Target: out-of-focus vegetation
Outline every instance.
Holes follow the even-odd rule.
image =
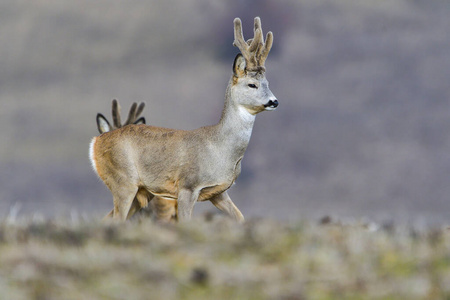
[[[0,224],[0,299],[293,299],[450,299],[450,233],[448,229],[432,228],[417,228],[388,224],[383,226],[369,223],[340,223],[324,218],[320,223],[304,222],[287,224],[266,219],[252,219],[241,226],[217,215],[208,220],[198,219],[186,224],[157,225],[146,217],[122,224],[105,224],[85,219],[34,221],[21,219],[13,221],[3,220]]]

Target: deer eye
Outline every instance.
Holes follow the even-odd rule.
[[[254,84],[248,84],[248,87],[256,89],[259,88]]]

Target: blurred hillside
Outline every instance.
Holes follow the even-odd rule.
[[[268,216],[283,219],[316,218],[325,214],[342,217],[448,222],[450,185],[450,33],[450,3],[441,0],[345,1],[318,0],[168,1],[41,1],[0,1],[0,169],[0,215],[7,215],[11,208],[20,208],[20,213],[54,215],[73,211],[85,214],[105,214],[112,206],[111,194],[91,170],[88,158],[88,141],[97,134],[95,116],[99,111],[110,117],[111,100],[117,98],[126,112],[133,101],[146,101],[144,114],[148,123],[166,127],[191,129],[217,122],[220,116],[225,90],[237,50],[233,45],[233,18],[239,16],[244,22],[244,36],[251,36],[253,17],[260,15],[264,31],[274,31],[274,48],[266,63],[271,89],[281,103],[278,110],[258,116],[240,177],[230,194],[246,216]],[[196,205],[196,211],[215,208],[207,202]]]

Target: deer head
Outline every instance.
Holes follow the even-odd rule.
[[[247,109],[253,115],[265,110],[274,110],[278,105],[278,101],[269,89],[268,82],[265,76],[265,61],[271,49],[273,41],[273,33],[268,31],[265,42],[263,37],[260,17],[254,18],[254,37],[246,41],[244,40],[241,21],[238,17],[234,21],[234,40],[233,45],[239,48],[241,53],[236,56],[233,66],[233,85],[232,90],[233,98],[239,99],[239,103]]]

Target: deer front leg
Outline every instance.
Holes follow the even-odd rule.
[[[244,222],[244,216],[232,201],[227,192],[226,191],[222,193],[210,199],[210,200],[217,208],[236,220],[240,223]]]
[[[197,202],[199,194],[199,191],[193,191],[186,189],[181,189],[178,195],[177,204],[177,214],[178,220],[182,222],[188,220],[190,220],[195,202]]]

